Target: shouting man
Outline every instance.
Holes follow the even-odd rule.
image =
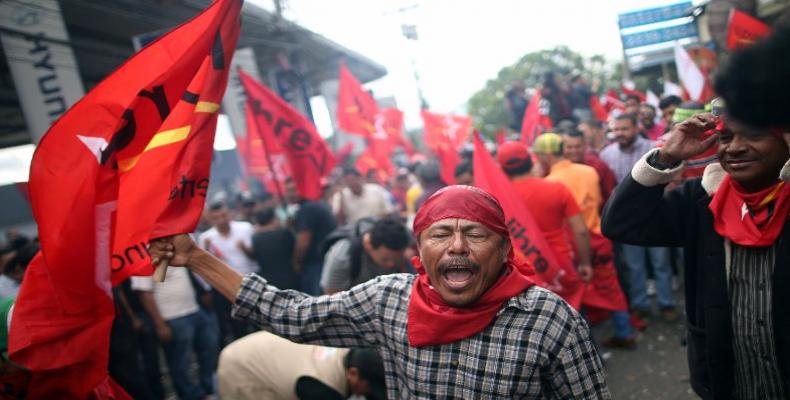
[[[438,191],[423,204],[415,218],[413,228],[419,247],[420,257],[414,260],[420,275],[400,274],[385,275],[335,295],[312,297],[293,291],[280,291],[255,274],[243,276],[198,247],[184,234],[152,242],[150,250],[155,262],[165,260],[171,265],[186,266],[203,277],[235,303],[233,315],[253,322],[266,330],[296,342],[338,347],[379,347],[384,363],[388,398],[430,399],[441,398],[483,398],[610,399],[601,361],[592,343],[586,323],[569,305],[547,290],[535,286],[527,275],[529,269],[515,258],[503,210],[495,198],[482,190],[466,186],[452,186]]]

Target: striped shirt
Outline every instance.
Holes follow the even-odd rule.
[[[419,347],[409,347],[407,336],[408,305],[415,275],[397,274],[381,276],[346,291],[327,296],[312,297],[296,291],[280,290],[267,284],[263,278],[251,273],[245,277],[233,308],[233,317],[246,319],[271,332],[298,343],[308,343],[334,347],[378,347],[383,358],[388,399],[610,399],[602,363],[592,343],[588,327],[578,313],[556,295],[542,288],[532,287],[507,302],[490,325],[474,336],[450,344]]]
[[[627,176],[630,174],[634,166],[641,157],[653,148],[653,142],[640,136],[637,136],[631,147],[627,150],[622,150],[618,142],[612,143],[606,146],[599,154],[599,158],[605,162],[614,173],[618,184]]]
[[[729,290],[733,331],[733,344],[735,360],[735,374],[734,397],[739,400],[761,400],[786,399],[785,395],[790,393],[784,386],[777,359],[773,325],[772,295],[773,291],[772,279],[775,262],[775,247],[746,247],[732,244],[732,254],[729,275]]]

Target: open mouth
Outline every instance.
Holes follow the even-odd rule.
[[[461,291],[469,287],[473,282],[475,275],[475,271],[472,267],[466,266],[448,266],[443,269],[441,275],[447,287],[452,290]]]

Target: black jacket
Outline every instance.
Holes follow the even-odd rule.
[[[664,195],[664,185],[648,187],[637,182],[629,174],[618,187],[605,209],[602,222],[602,230],[605,236],[616,241],[634,245],[683,247],[685,260],[685,284],[688,343],[688,361],[692,388],[704,399],[732,399],[734,380],[734,357],[730,308],[725,267],[724,239],[713,229],[713,216],[708,207],[711,198],[703,187],[699,179],[687,182],[681,187]],[[790,224],[786,223],[777,243],[775,268],[773,279],[773,319],[778,361],[786,387],[790,387],[790,244]]]

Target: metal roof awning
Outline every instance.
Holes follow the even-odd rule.
[[[168,30],[190,19],[212,2],[206,0],[60,0],[61,11],[69,34],[69,43],[73,49],[86,92],[119,66],[134,53],[132,38],[137,35]],[[323,81],[337,78],[339,64],[344,61],[361,82],[367,82],[383,77],[387,72],[383,66],[358,53],[294,23],[283,19],[264,9],[247,2],[243,9],[242,29],[238,47],[253,47],[260,71],[264,73],[277,66],[283,55],[299,60],[300,71],[307,83],[311,96],[319,94],[318,89]],[[0,148],[23,144],[30,142],[7,63],[0,61],[0,116],[6,116],[0,119]],[[12,0],[28,2],[33,0]],[[0,53],[5,61],[5,53]]]

